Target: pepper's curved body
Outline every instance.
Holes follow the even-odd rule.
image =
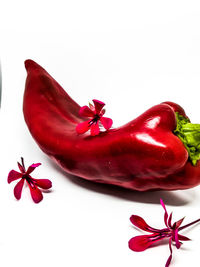
[[[92,136],[88,133],[81,135],[76,134],[76,125],[84,120],[79,114],[80,107],[44,69],[32,60],[26,60],[25,65],[28,74],[25,88],[23,109],[25,120],[33,137],[43,151],[58,163],[67,172],[80,177],[93,181],[103,183],[112,184],[140,191],[159,189],[169,190],[184,189],[196,186],[200,183],[200,166],[199,161],[195,167],[188,160],[188,153],[180,139],[174,135],[173,131],[176,127],[176,120],[175,111],[186,117],[184,110],[178,105],[171,102],[167,102],[154,106],[137,118],[123,126],[103,132],[96,136]]]

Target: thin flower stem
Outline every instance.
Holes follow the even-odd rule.
[[[200,219],[198,219],[190,223],[178,228],[178,231],[182,230],[196,223],[200,222]]]

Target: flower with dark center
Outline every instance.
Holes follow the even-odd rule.
[[[77,125],[76,130],[78,134],[82,134],[86,132],[90,129],[92,137],[93,136],[97,135],[100,133],[99,122],[101,123],[103,127],[107,130],[111,128],[113,122],[112,119],[105,117],[102,116],[105,114],[105,109],[102,108],[105,106],[105,103],[95,99],[93,100],[94,106],[91,104],[90,103],[88,108],[88,106],[84,106],[80,108],[79,115],[81,116],[90,118],[92,118],[88,120],[80,123]]]
[[[11,170],[8,175],[8,183],[10,183],[16,180],[20,179],[20,180],[16,185],[14,188],[14,195],[18,201],[21,197],[22,189],[25,181],[26,181],[29,187],[33,201],[38,204],[43,198],[42,192],[39,188],[45,189],[49,189],[53,186],[52,185],[51,181],[47,179],[36,179],[31,177],[29,174],[33,172],[35,168],[41,165],[41,163],[37,163],[30,165],[26,172],[23,158],[21,158],[21,165],[18,161],[18,167],[20,171],[20,172],[14,171],[16,170]]]
[[[168,214],[165,205],[162,199],[161,198],[160,202],[165,212],[164,215],[164,222],[166,227],[162,229],[158,229],[151,227],[146,223],[144,219],[139,216],[135,215],[130,216],[130,221],[131,221],[133,225],[147,232],[149,232],[153,234],[146,235],[142,235],[134,237],[129,240],[129,248],[134,251],[139,252],[143,251],[150,247],[154,243],[163,239],[168,238],[169,242],[170,255],[169,256],[165,265],[165,267],[169,266],[172,259],[172,244],[173,242],[178,250],[182,244],[181,240],[182,241],[186,241],[190,240],[190,239],[182,235],[178,232],[198,222],[200,222],[200,218],[188,224],[181,227],[180,227],[184,219],[184,217],[176,222],[175,221],[172,225],[172,212],[169,216]]]

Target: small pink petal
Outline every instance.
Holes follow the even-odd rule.
[[[18,167],[21,172],[24,173],[25,173],[25,170],[23,166],[18,162],[16,163],[18,163]]]
[[[172,244],[172,237],[171,239],[170,237],[169,242],[170,256],[169,256],[167,261],[165,267],[168,267],[170,265],[172,258],[172,247],[171,242]]]
[[[151,244],[151,243],[148,236],[136,236],[129,240],[129,248],[134,251],[139,252],[146,250]]]
[[[93,101],[95,108],[96,114],[99,114],[102,109],[105,105],[106,104],[98,100],[94,99],[91,101]]]
[[[85,117],[93,117],[95,115],[93,111],[87,106],[84,106],[80,108],[79,115]]]
[[[110,129],[113,123],[112,119],[105,117],[101,117],[100,120],[103,126],[106,130]]]
[[[41,163],[35,163],[30,166],[30,167],[35,168],[41,165]]]
[[[183,218],[173,224],[173,228],[177,229],[178,228],[179,228],[185,218],[184,216]]]
[[[136,215],[132,215],[130,218],[130,220],[132,223],[132,224],[141,229],[148,232],[160,232],[160,230],[150,227],[145,221],[142,217]]]
[[[82,134],[86,132],[90,129],[90,123],[89,125],[90,120],[83,122],[78,124],[76,127],[76,131],[78,134]]]
[[[172,226],[172,222],[171,224],[172,218],[172,212],[171,212],[168,220],[168,224],[171,229]]]
[[[101,117],[102,116],[105,114],[106,110],[104,109],[102,109],[100,113]]]
[[[9,182],[7,183],[11,183],[11,182],[20,178],[22,178],[23,174],[18,172],[14,170],[11,170],[8,175],[7,181]]]
[[[33,187],[28,184],[29,186],[32,198],[35,203],[39,203],[43,198],[43,196],[40,190],[35,186]]]
[[[24,183],[25,180],[23,179],[21,179],[16,185],[14,188],[14,195],[17,200],[19,200],[21,197],[22,190]]]
[[[28,175],[34,171],[36,167],[40,166],[42,164],[40,163],[37,163],[30,165],[26,173],[26,175]]]
[[[171,253],[166,263],[165,267],[168,267],[170,264],[172,259],[172,255]]]
[[[185,236],[178,234],[178,239],[182,241],[191,241],[191,239]]]
[[[165,225],[168,227],[168,223],[167,218],[168,220],[168,214],[164,203],[162,199],[160,199],[160,203],[165,211],[164,218]]]
[[[95,108],[90,102],[89,104],[89,108],[95,113]]]
[[[174,233],[174,236],[177,249],[179,249],[181,245],[180,241],[179,243],[178,234],[178,229],[176,229]]]
[[[91,125],[91,135],[94,136],[98,135],[100,131],[99,127],[98,122]]]
[[[50,189],[52,186],[52,182],[48,179],[36,179],[32,178],[36,186],[37,186],[43,189]]]
[[[133,238],[129,240],[129,248],[134,251],[139,252],[146,250],[149,247],[154,243],[157,241],[162,239],[166,237],[164,236],[161,237],[159,234],[153,234],[151,235],[144,235],[133,237]]]

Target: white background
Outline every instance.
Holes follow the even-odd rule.
[[[200,217],[200,187],[184,191],[139,193],[118,188],[95,184],[82,180],[68,177],[42,153],[30,135],[23,118],[22,109],[22,101],[26,74],[23,63],[25,59],[30,58],[42,65],[81,106],[95,98],[106,102],[107,116],[113,118],[114,126],[119,126],[134,118],[151,106],[167,100],[176,102],[183,106],[193,122],[200,122],[199,90],[200,84],[200,1],[164,1],[160,0],[120,1],[59,1],[1,1],[0,12],[0,52],[3,81],[3,93],[0,120],[0,233],[0,266],[5,267],[76,266],[99,267],[116,266],[150,266],[159,267],[164,265],[169,254],[167,243],[140,253],[135,253],[128,249],[128,239],[141,233],[132,227],[129,218],[132,214],[142,215],[152,226],[163,227],[163,211],[159,203],[161,196],[167,205],[169,211],[174,210],[175,220],[186,215],[186,223]],[[36,206],[31,199],[28,188],[24,188],[21,201],[16,201],[12,191],[15,184],[7,185],[7,174],[12,169],[17,169],[17,161],[23,156],[27,165],[37,162],[43,163],[34,173],[35,178],[50,178],[53,183],[52,192],[44,194],[44,200]],[[186,232],[193,240],[185,243],[179,251],[174,247],[174,252],[172,266],[199,266],[200,224]]]

